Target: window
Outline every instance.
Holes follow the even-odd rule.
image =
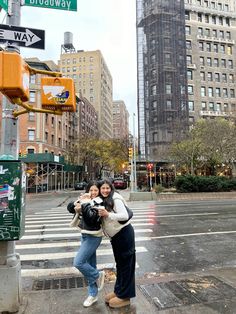
[[[216,16],[212,16],[212,24],[216,24]]]
[[[213,93],[213,88],[212,87],[208,87],[208,95],[209,97],[213,97],[214,96]]]
[[[199,35],[203,35],[203,28],[202,27],[198,27],[198,33]]]
[[[214,102],[209,102],[209,109],[210,111],[214,111]]]
[[[212,32],[213,37],[215,37],[216,39],[217,35],[217,30],[213,29]]]
[[[222,73],[222,82],[227,82],[227,77],[226,73]]]
[[[219,67],[219,59],[218,58],[214,58],[214,65],[215,67]]]
[[[219,24],[222,25],[223,25],[223,17],[219,17]]]
[[[198,21],[201,22],[202,22],[202,14],[200,13],[198,13]]]
[[[190,20],[190,12],[189,11],[185,11],[185,20]]]
[[[208,66],[212,66],[212,59],[209,57],[207,57],[207,64]]]
[[[213,79],[213,77],[212,72],[208,72],[207,75],[208,81],[212,81]]]
[[[200,57],[200,65],[204,66],[205,65],[204,58],[205,57]]]
[[[228,55],[232,55],[232,46],[228,46],[227,49],[227,53]]]
[[[31,102],[35,102],[36,100],[36,92],[34,91],[30,91],[30,95],[29,99],[30,97],[29,101]]]
[[[227,16],[225,20],[227,26],[230,26],[230,20]]]
[[[220,74],[219,73],[215,73],[215,80],[216,82],[220,82]]]
[[[165,62],[166,64],[170,64],[171,62],[171,54],[170,53],[166,53],[164,54]]]
[[[189,112],[190,111],[194,111],[194,102],[192,101],[188,101]]]
[[[156,90],[156,85],[153,85],[151,88],[151,93],[152,97],[154,95],[156,95],[157,89]]]
[[[221,59],[221,66],[224,68],[226,68],[226,60],[225,59]]]
[[[221,111],[221,103],[216,103],[216,111],[219,111],[217,112]]]
[[[47,143],[48,139],[48,132],[45,132],[45,140]]]
[[[229,81],[230,83],[234,83],[234,75],[233,74],[229,74]]]
[[[152,103],[152,107],[153,109],[157,108],[157,101],[153,101]]]
[[[201,105],[201,109],[204,111],[207,109],[206,102],[202,102]]]
[[[193,91],[193,86],[192,85],[188,85],[188,93],[189,95],[193,95],[194,94]]]
[[[219,33],[219,38],[224,38],[224,31],[220,30]]]
[[[202,81],[205,81],[205,72],[200,72],[200,76]]]
[[[37,75],[33,74],[31,75],[30,76],[30,83],[35,84],[36,82],[36,76]]]
[[[30,141],[34,141],[35,139],[35,130],[29,129],[28,132],[28,140]]]
[[[235,90],[234,89],[230,89],[230,98],[235,98]]]
[[[209,15],[206,14],[205,17],[205,22],[208,23],[209,23]]]
[[[189,26],[185,26],[185,31],[186,35],[190,35],[191,33],[191,27]]]
[[[220,45],[220,51],[221,53],[225,53],[225,45]]]
[[[91,55],[90,57],[90,61],[91,63],[95,60],[94,59]]]
[[[34,154],[35,151],[34,148],[28,148],[27,150],[27,154]]]
[[[211,44],[210,43],[206,43],[206,50],[207,52],[211,52]]]
[[[171,94],[172,93],[172,89],[170,84],[166,84],[166,94]]]
[[[191,70],[187,70],[187,78],[188,80],[192,80],[193,78],[193,71]]]
[[[192,56],[191,55],[187,55],[186,57],[187,65],[192,64]]]
[[[233,61],[232,60],[228,60],[228,64],[229,68],[231,68],[232,70],[233,66]]]
[[[31,121],[35,121],[35,112],[30,111],[28,114],[28,120]]]
[[[224,112],[228,112],[228,104],[226,103],[224,103]]]
[[[199,50],[202,51],[204,50],[204,46],[203,42],[199,42]]]
[[[156,59],[156,55],[154,54],[152,55],[151,56],[151,63],[155,63]]]
[[[216,88],[215,91],[215,93],[216,97],[220,97],[221,95],[221,93],[220,88]]]
[[[226,33],[226,39],[231,39],[231,34],[228,30]]]
[[[206,88],[205,87],[201,87],[201,95],[202,97],[206,96]]]
[[[166,103],[167,110],[168,108],[169,110],[172,109],[172,104],[171,100],[167,100]]]
[[[218,44],[213,44],[213,50],[214,52],[218,52]]]
[[[186,41],[186,49],[192,49],[191,41]]]
[[[228,93],[227,88],[223,88],[222,91],[222,96],[226,98],[228,97]]]

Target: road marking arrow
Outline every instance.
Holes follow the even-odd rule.
[[[13,30],[8,30],[0,29],[0,38],[2,37],[6,40],[11,40],[15,41],[24,42],[26,47],[32,45],[42,39],[28,29],[27,28],[25,32],[21,32]]]

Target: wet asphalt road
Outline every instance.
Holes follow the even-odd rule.
[[[170,273],[180,273],[202,271],[211,269],[232,267],[236,265],[236,200],[212,200],[208,201],[162,201],[130,202],[130,207],[134,208],[137,213],[135,217],[137,221],[133,222],[134,228],[142,228],[146,230],[145,233],[136,233],[137,245],[144,247],[144,253],[137,253],[137,277],[144,277],[157,274]],[[63,195],[27,196],[27,214],[38,212],[42,209],[50,209],[59,205],[64,206],[72,199],[74,199],[76,194],[72,193],[74,195]],[[55,263],[66,266],[72,262],[71,261],[59,259],[46,267],[59,267]],[[110,243],[102,244],[102,249],[110,248]],[[107,263],[112,262],[104,257],[102,262]]]

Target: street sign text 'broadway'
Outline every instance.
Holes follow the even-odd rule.
[[[77,0],[25,0],[25,5],[27,6],[31,6],[47,8],[64,10],[73,11],[77,11]]]
[[[7,43],[5,42],[16,43],[20,46],[33,48],[44,49],[45,41],[45,34],[44,30],[33,29],[21,27],[11,26],[3,24],[0,24],[0,42]]]

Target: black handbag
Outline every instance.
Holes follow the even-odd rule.
[[[128,214],[128,219],[124,221],[117,221],[121,224],[126,224],[133,216],[133,212],[128,206],[124,204]]]

